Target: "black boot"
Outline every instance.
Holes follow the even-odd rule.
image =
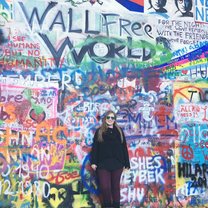
[[[113,202],[113,208],[120,208],[120,202]]]

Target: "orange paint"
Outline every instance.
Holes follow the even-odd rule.
[[[54,140],[57,144],[61,144],[64,145],[68,142],[65,139],[61,140],[57,139],[57,136],[58,132],[63,131],[65,135],[65,136],[69,136],[68,135],[67,127],[65,126],[58,126],[54,127],[49,124],[48,122],[44,121],[37,125],[36,133],[36,137],[35,138],[36,142],[39,142],[41,137],[46,137],[48,141],[50,141],[52,136],[53,142]]]
[[[8,123],[14,123],[16,120],[15,110],[15,106],[12,104],[10,103],[5,105],[5,110],[8,114],[9,115],[9,119],[6,119],[5,122]]]
[[[6,131],[2,134],[1,133],[0,137],[3,138],[4,142],[3,141],[4,146],[7,146],[5,147],[9,146],[9,141],[13,139],[11,138],[19,138],[18,134],[14,134],[12,133],[10,128],[8,127],[6,127]]]
[[[143,6],[144,6],[144,0],[130,0],[130,1],[140,5]]]
[[[68,130],[66,126],[59,126],[55,128],[53,132],[53,140],[58,144],[66,145],[67,141],[64,139],[61,140],[57,139],[57,136],[58,132],[62,132],[60,131],[64,132],[65,136],[68,136]]]

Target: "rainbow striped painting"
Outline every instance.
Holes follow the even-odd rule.
[[[144,12],[144,0],[116,0],[116,1],[126,8],[131,11],[140,12]]]

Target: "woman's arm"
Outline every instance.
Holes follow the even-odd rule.
[[[98,143],[97,139],[98,135],[98,130],[96,130],[93,140],[93,142],[91,152],[91,168],[92,166],[93,170],[96,170],[97,166],[98,158]]]
[[[123,145],[124,159],[125,168],[128,169],[130,169],[130,164],[128,151],[127,146],[126,139],[123,131],[122,129],[123,139]]]

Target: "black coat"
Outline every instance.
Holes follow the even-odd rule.
[[[103,142],[99,142],[98,139],[98,133],[99,129],[95,132],[91,153],[91,164],[96,164],[98,169],[114,170],[125,167],[126,168],[130,168],[130,165],[128,152],[127,148],[126,141],[123,131],[122,130],[123,136],[123,142],[121,142],[121,138],[120,133],[116,127],[113,127],[113,129],[109,127],[105,133],[103,133]]]

